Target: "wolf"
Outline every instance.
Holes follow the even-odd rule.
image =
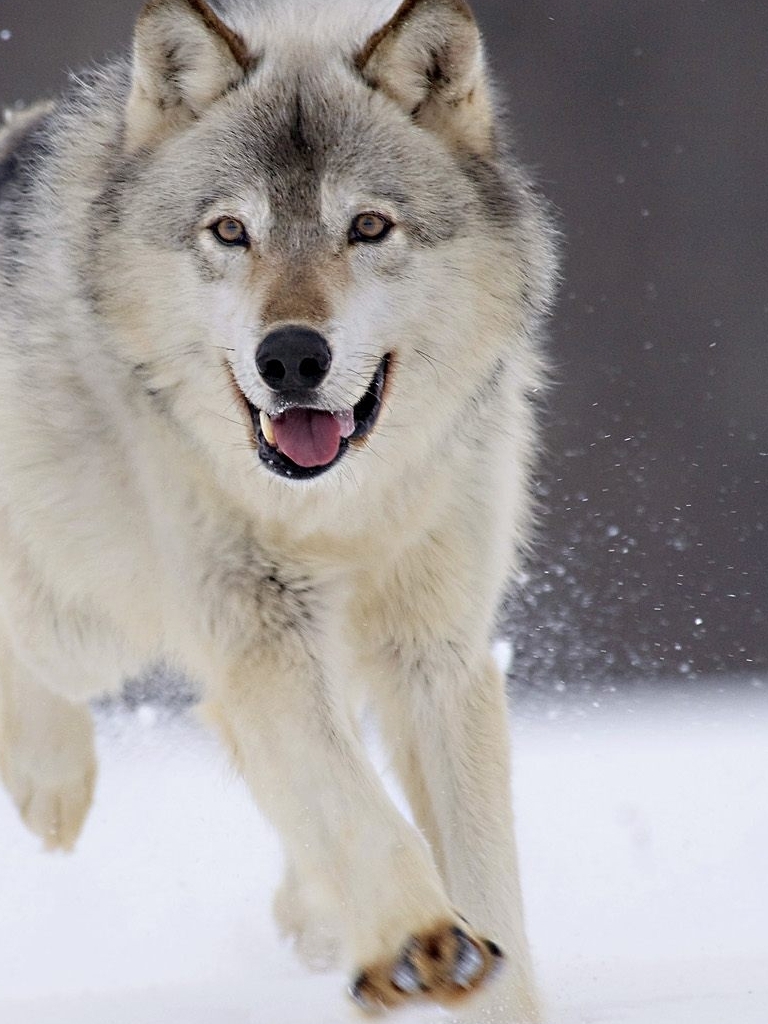
[[[539,446],[535,394],[547,380],[540,334],[552,298],[556,249],[550,215],[504,137],[477,22],[464,0],[256,3],[251,0],[149,0],[137,20],[132,54],[75,77],[62,98],[15,114],[0,133],[0,761],[4,783],[28,827],[51,848],[72,848],[91,804],[96,770],[89,702],[162,657],[198,682],[206,713],[285,848],[286,875],[274,903],[279,926],[307,956],[339,951],[354,999],[364,1011],[437,1002],[465,1021],[531,1024],[540,1019],[523,919],[513,826],[504,681],[490,654],[497,605],[530,537],[533,471]],[[395,807],[370,760],[361,724],[361,709],[370,708],[412,811],[413,825]]]

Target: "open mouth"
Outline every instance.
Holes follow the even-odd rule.
[[[388,353],[382,359],[364,395],[354,407],[331,412],[297,404],[272,417],[246,399],[252,419],[260,460],[276,474],[293,479],[311,479],[327,471],[343,457],[351,442],[366,438],[374,428],[380,412],[391,359]]]

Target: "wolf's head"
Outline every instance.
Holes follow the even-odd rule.
[[[328,22],[328,5],[307,3],[292,12],[233,3],[219,15],[202,0],[150,0],[137,22],[130,93],[124,115],[123,164],[104,201],[120,210],[109,238],[121,287],[107,288],[108,302],[134,340],[150,389],[160,392],[192,431],[204,413],[219,415],[223,438],[249,440],[264,468],[295,480],[317,478],[342,461],[370,474],[407,452],[450,449],[487,385],[513,362],[522,388],[536,376],[530,328],[547,299],[548,255],[542,219],[525,183],[500,158],[480,34],[465,0],[408,0],[379,27],[348,16],[345,29]]]

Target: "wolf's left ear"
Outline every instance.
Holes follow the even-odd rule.
[[[463,0],[406,0],[390,21],[371,37],[356,59],[357,67],[371,86],[384,92],[420,124],[439,135],[452,147],[486,155],[494,149],[493,117],[481,37],[471,10]]]
[[[139,17],[135,29],[132,85],[126,111],[126,148],[130,151],[152,146],[166,135],[197,117],[213,102],[244,77],[251,65],[251,58],[241,37],[227,26],[203,0],[148,0]]]

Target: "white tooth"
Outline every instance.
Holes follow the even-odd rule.
[[[273,425],[269,416],[261,409],[259,416],[261,429],[265,439],[270,446],[276,447],[276,437]]]
[[[334,412],[333,415],[339,424],[342,437],[348,437],[354,432],[355,428],[354,411],[350,408],[348,409]]]

